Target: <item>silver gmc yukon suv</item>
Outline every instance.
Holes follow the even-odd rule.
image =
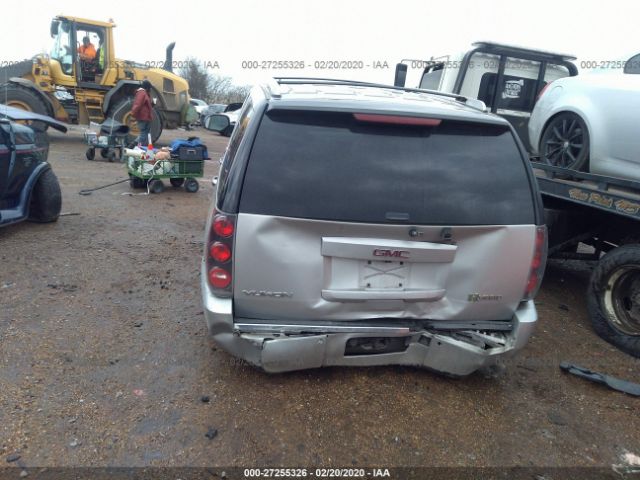
[[[282,78],[253,89],[244,104],[221,165],[217,190],[207,223],[201,283],[206,322],[210,333],[225,350],[270,373],[329,366],[412,365],[458,377],[496,366],[502,357],[524,347],[538,318],[533,300],[544,272],[547,242],[541,199],[525,151],[507,120],[484,112],[478,101],[441,93],[338,80]],[[219,129],[228,126],[214,119]]]

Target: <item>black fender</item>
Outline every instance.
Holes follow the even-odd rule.
[[[141,81],[135,80],[123,80],[118,81],[114,87],[106,93],[103,102],[103,112],[106,116],[112,103],[123,94],[133,96],[139,87],[140,89]],[[158,90],[153,85],[152,87],[154,96],[158,99],[158,103],[157,107],[161,109],[166,109],[164,99]]]
[[[8,218],[0,218],[0,226],[5,226],[25,220],[29,217],[29,208],[31,201],[33,190],[40,176],[47,171],[52,169],[48,162],[43,162],[36,166],[23,186],[17,206],[9,211],[15,212]],[[20,213],[17,216],[15,213],[16,211]]]
[[[26,219],[29,215],[29,208],[31,201],[32,193],[35,186],[40,176],[45,172],[52,169],[49,163],[45,161],[41,163],[34,169],[26,183],[21,194],[20,203],[20,207],[23,212]]]
[[[41,91],[35,83],[27,79],[22,78],[18,77],[11,77],[7,82],[19,85],[32,91],[45,103],[47,109],[47,113],[49,117],[55,118],[55,108],[52,101],[45,93]]]

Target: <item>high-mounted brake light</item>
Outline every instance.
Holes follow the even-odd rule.
[[[547,231],[545,226],[537,226],[536,235],[533,255],[530,267],[530,272],[524,294],[524,300],[529,300],[535,297],[540,286],[544,272],[546,263],[547,249]]]
[[[441,119],[401,116],[377,114],[372,114],[354,113],[353,115],[356,120],[365,122],[376,123],[400,125],[429,126],[438,126],[442,121]]]

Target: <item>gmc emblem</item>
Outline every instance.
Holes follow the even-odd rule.
[[[373,255],[378,257],[397,258],[407,259],[411,256],[409,251],[398,250],[378,249],[373,250]]]

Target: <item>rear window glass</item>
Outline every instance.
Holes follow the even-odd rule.
[[[534,224],[534,209],[532,193],[524,163],[510,130],[506,127],[445,121],[434,127],[372,123],[357,121],[351,113],[275,110],[265,114],[254,142],[248,163],[240,203],[240,212],[268,215],[357,222],[456,225],[504,224]]]

